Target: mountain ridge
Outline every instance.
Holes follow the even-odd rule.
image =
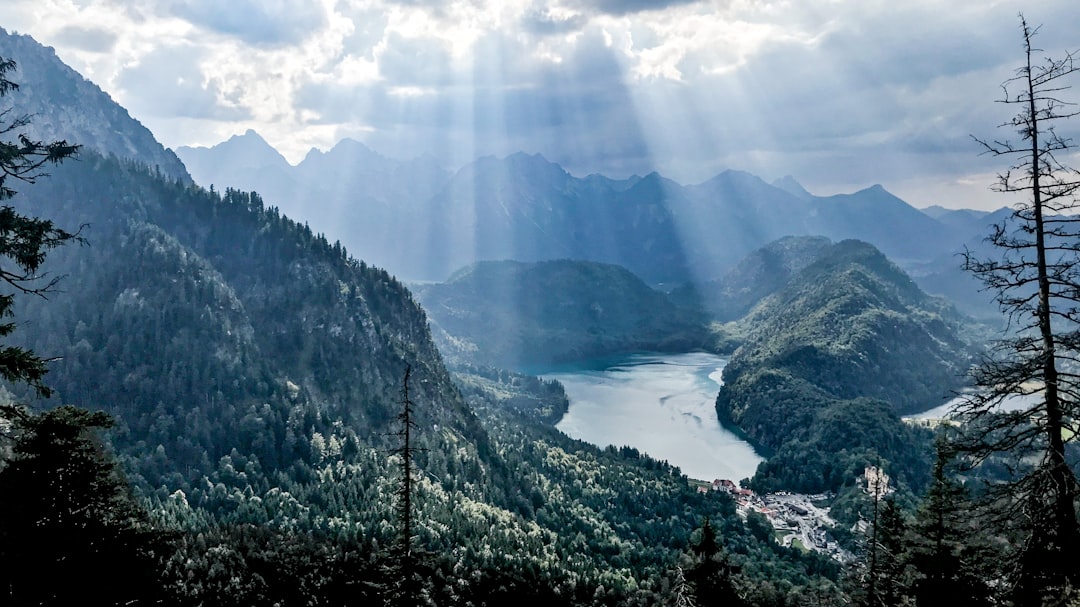
[[[44,141],[65,140],[105,155],[112,155],[148,166],[172,179],[188,184],[192,183],[192,179],[184,165],[175,153],[161,145],[149,130],[112,99],[107,93],[62,62],[57,56],[54,49],[40,44],[30,36],[10,33],[0,26],[0,57],[16,61],[16,70],[8,78],[19,86],[9,93],[5,100],[18,108],[19,114],[32,116],[32,120],[23,130],[29,137]]]
[[[950,242],[961,242],[954,227],[943,225],[877,186],[837,196],[813,196],[793,179],[783,179],[771,184],[748,172],[729,169],[695,185],[682,185],[655,172],[619,180],[595,174],[577,177],[540,155],[520,152],[503,157],[485,156],[448,173],[409,176],[404,161],[381,159],[389,163],[376,172],[354,163],[349,171],[366,176],[335,192],[304,193],[305,188],[318,189],[330,176],[319,179],[314,171],[299,179],[297,167],[281,169],[301,186],[279,190],[272,180],[264,190],[269,201],[300,197],[307,202],[283,209],[334,239],[340,239],[350,250],[408,279],[441,281],[456,268],[486,259],[518,259],[524,261],[571,258],[623,265],[652,284],[673,284],[714,279],[756,248],[785,235],[822,235],[832,239],[861,238],[872,242],[892,257],[910,263],[924,262],[950,250]],[[224,183],[219,176],[197,175],[198,182]],[[370,226],[374,223],[390,227],[393,237]],[[339,145],[318,157],[337,157]],[[888,210],[887,222],[872,215],[884,209]],[[336,168],[335,175],[342,174],[347,163]],[[379,155],[363,146],[371,159]]]

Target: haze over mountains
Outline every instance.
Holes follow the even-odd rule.
[[[957,253],[964,244],[978,243],[997,214],[932,208],[922,212],[877,185],[849,194],[815,196],[789,176],[770,184],[750,173],[728,170],[703,183],[683,186],[656,173],[617,180],[596,174],[578,178],[540,156],[518,153],[503,158],[483,157],[451,173],[425,158],[403,161],[387,158],[356,141],[344,140],[328,152],[313,151],[294,167],[252,130],[211,148],[181,148],[177,151],[199,184],[257,190],[273,205],[347,247],[351,253],[408,280],[444,280],[455,270],[477,261],[511,259],[525,262],[571,258],[619,264],[653,284],[702,282],[718,278],[741,258],[770,241],[789,235],[822,235],[834,240],[857,238],[872,243],[915,276],[958,271]]]
[[[178,535],[163,577],[180,604],[339,603],[380,599],[388,575],[386,547],[395,543],[396,424],[402,399],[417,406],[417,543],[432,551],[425,591],[440,605],[510,604],[530,597],[554,605],[672,605],[681,591],[668,574],[704,543],[705,528],[713,524],[726,553],[712,560],[749,605],[795,605],[812,592],[835,593],[841,567],[826,556],[781,545],[764,515],[737,514],[732,498],[692,486],[678,468],[628,447],[604,449],[568,438],[552,426],[570,405],[561,385],[500,367],[624,354],[637,349],[730,353],[715,413],[771,454],[751,483],[760,490],[834,491],[849,504],[866,499],[858,477],[870,463],[889,469],[905,491],[920,492],[928,477],[931,432],[902,422],[897,414],[931,407],[961,385],[974,349],[962,335],[966,320],[939,298],[929,297],[885,254],[959,291],[957,247],[978,241],[994,214],[913,208],[879,186],[844,195],[816,197],[789,176],[771,184],[745,172],[727,171],[699,185],[681,185],[654,173],[623,179],[574,176],[536,154],[481,158],[451,173],[428,159],[398,162],[349,139],[292,167],[253,131],[208,150],[180,150],[196,180],[121,108],[31,40],[0,35],[15,59],[43,72],[29,89],[56,138],[87,137],[83,154],[13,199],[16,209],[84,229],[90,247],[63,247],[49,254],[47,272],[68,276],[56,301],[17,299],[15,341],[55,360],[48,379],[63,402],[108,412],[119,421],[109,445],[119,454],[141,503]],[[835,530],[849,535],[862,514],[850,505]],[[407,287],[396,276],[446,281]],[[416,381],[410,398],[400,379]]]

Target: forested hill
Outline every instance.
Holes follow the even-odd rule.
[[[671,300],[684,307],[692,309],[702,308],[712,318],[724,322],[740,319],[765,297],[785,287],[798,272],[818,258],[832,243],[828,238],[821,236],[788,236],[769,243],[746,256],[720,278],[696,284],[691,283],[677,288],[670,293]]]
[[[312,432],[336,436],[330,420],[344,421],[364,439],[378,442],[396,413],[400,383],[407,365],[412,367],[420,422],[475,440],[482,439],[473,417],[455,391],[430,338],[424,314],[405,287],[383,271],[348,258],[345,251],[263,205],[256,195],[228,191],[225,196],[158,178],[141,168],[85,152],[80,159],[57,167],[51,177],[19,194],[16,206],[65,226],[81,226],[88,245],[60,248],[48,259],[46,271],[63,276],[62,291],[46,302],[24,299],[15,314],[29,324],[23,335],[35,351],[60,358],[51,368],[50,381],[62,401],[93,408],[102,406],[119,415],[137,440],[164,447],[169,458],[186,466],[215,461],[239,445],[269,468],[309,455]]]
[[[664,293],[654,290],[628,270],[619,266],[587,261],[559,260],[529,263],[506,261],[476,263],[460,270],[443,283],[416,285],[417,296],[430,315],[441,351],[465,362],[508,368],[540,364],[577,361],[640,350],[681,351],[712,347],[712,338],[705,324],[694,314],[676,308]]]
[[[717,402],[718,414],[742,428],[757,443],[778,452],[758,473],[759,483],[768,477],[779,484],[806,490],[835,489],[854,478],[863,466],[880,456],[898,466],[902,480],[912,484],[927,470],[925,456],[929,451],[917,431],[901,423],[897,414],[935,407],[961,386],[972,355],[957,333],[962,320],[950,306],[921,292],[911,279],[871,245],[857,241],[842,241],[826,248],[779,291],[761,301],[741,322],[748,336],[724,370],[724,384]]]

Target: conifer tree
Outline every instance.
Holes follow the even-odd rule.
[[[872,519],[870,523],[866,560],[860,564],[859,580],[853,594],[853,604],[866,607],[896,607],[905,604],[907,593],[903,556],[905,549],[904,538],[906,527],[902,511],[893,499],[881,499],[880,494],[876,494]]]
[[[686,573],[686,579],[694,589],[694,603],[700,606],[711,605],[737,606],[745,604],[735,588],[734,579],[737,569],[719,543],[714,529],[707,516],[702,523],[698,542],[691,546],[692,565]]]
[[[969,251],[965,255],[965,267],[983,281],[1010,320],[1011,334],[997,342],[994,352],[975,370],[974,379],[979,388],[957,411],[965,433],[956,443],[974,465],[993,457],[1005,463],[1013,473],[1007,482],[995,485],[993,495],[1003,529],[1020,520],[1027,521],[1018,538],[1019,578],[1014,581],[1025,596],[1041,595],[1036,586],[1057,597],[1080,582],[1080,535],[1074,503],[1077,496],[1077,480],[1065,457],[1065,435],[1077,432],[1077,404],[1080,393],[1080,324],[1080,222],[1076,217],[1080,174],[1064,163],[1076,144],[1055,129],[1078,114],[1075,104],[1065,101],[1066,79],[1075,74],[1074,53],[1038,61],[1034,39],[1037,31],[1020,15],[1025,60],[1014,77],[1003,84],[1003,103],[1018,106],[1018,113],[1004,126],[1014,130],[1018,139],[978,140],[988,154],[1009,159],[1011,165],[999,175],[995,190],[1024,197],[1007,220],[996,226],[988,239],[996,255],[984,260]]]
[[[18,607],[25,605],[79,605],[92,598],[97,605],[147,605],[159,598],[158,559],[166,547],[162,535],[153,530],[144,511],[136,503],[114,460],[106,454],[94,431],[111,427],[112,421],[107,414],[66,406],[35,415],[18,406],[0,407],[0,428],[5,428],[11,454],[0,468],[0,604]]]
[[[11,319],[15,293],[44,296],[52,290],[59,278],[42,275],[39,271],[49,250],[73,240],[81,240],[80,235],[55,227],[51,221],[22,214],[9,204],[1,204],[0,209],[0,280],[12,289],[0,296],[0,318]],[[0,109],[0,204],[15,197],[14,182],[33,183],[45,174],[45,165],[58,163],[78,152],[78,146],[59,141],[45,143],[31,139],[21,131],[31,123],[28,115],[16,113],[14,108]],[[41,381],[46,371],[46,361],[26,348],[0,345],[0,379],[12,382],[26,382],[45,397],[52,391]],[[18,88],[18,84],[7,79],[7,74],[16,68],[15,61],[0,57],[0,99]],[[7,337],[17,326],[12,320],[0,321],[0,337]]]
[[[406,366],[401,391],[401,411],[397,417],[400,428],[395,434],[401,441],[400,446],[392,451],[401,457],[400,478],[395,492],[398,533],[391,558],[390,574],[389,603],[396,607],[415,607],[422,604],[421,553],[415,545],[414,532],[414,458],[419,449],[413,445],[413,432],[419,428],[413,419],[414,411],[409,386],[412,366]]]
[[[937,457],[932,473],[932,479],[926,495],[919,506],[910,530],[906,560],[912,571],[911,594],[916,606],[925,607],[944,604],[953,607],[979,607],[990,603],[990,587],[987,581],[995,576],[988,564],[987,547],[980,536],[973,507],[963,486],[950,476],[948,470],[950,455],[944,440],[940,438],[937,448]]]

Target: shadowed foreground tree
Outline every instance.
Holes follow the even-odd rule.
[[[113,459],[105,453],[94,431],[112,426],[111,417],[68,406],[37,414],[15,405],[0,407],[0,603],[6,606],[94,604],[103,605],[135,605],[156,603],[160,591],[156,552],[164,545],[147,521],[147,515],[136,504]],[[10,319],[16,295],[46,296],[59,279],[39,272],[49,250],[81,237],[56,227],[50,220],[27,216],[6,203],[0,207],[0,284],[8,287],[0,295],[0,318]],[[31,120],[11,108],[0,110],[0,203],[15,196],[14,181],[29,184],[46,175],[43,168],[72,156],[78,148],[63,141],[42,144],[22,132]],[[42,382],[47,362],[30,350],[15,346],[0,346],[0,378],[12,382],[25,382],[45,397],[51,392]],[[13,60],[0,58],[0,98],[19,88],[6,75],[16,68]],[[10,335],[17,325],[11,320],[0,321],[0,338]]]
[[[1002,528],[1015,532],[1019,560],[1014,581],[1016,604],[1052,604],[1062,599],[1077,582],[1080,565],[1080,540],[1074,503],[1078,483],[1065,458],[1065,438],[1076,431],[1076,405],[1080,390],[1080,332],[1078,328],[1080,296],[1080,223],[1075,216],[1080,174],[1063,163],[1076,144],[1054,128],[1077,114],[1076,106],[1063,100],[1067,78],[1076,72],[1073,53],[1039,62],[1033,40],[1037,32],[1021,17],[1025,62],[1003,86],[1003,103],[1018,106],[1018,113],[1004,126],[1015,130],[1015,139],[978,140],[988,154],[1009,159],[1010,167],[1000,174],[994,190],[1023,197],[1007,220],[996,226],[987,241],[995,247],[995,257],[982,260],[969,251],[965,255],[965,267],[983,281],[1009,319],[1010,336],[997,342],[994,351],[973,373],[980,391],[966,399],[958,412],[966,432],[955,445],[976,465],[992,458],[1005,464],[1012,477],[993,488],[993,500]]]
[[[0,428],[11,453],[0,460],[0,567],[0,604],[16,607],[24,605],[141,605],[155,603],[159,593],[158,558],[165,545],[160,534],[153,531],[143,510],[136,503],[112,458],[105,453],[94,431],[112,426],[109,415],[66,406],[36,415],[16,406],[0,407]]]
[[[952,607],[979,607],[991,603],[991,580],[997,576],[993,573],[992,550],[981,533],[965,488],[949,474],[951,454],[943,440],[939,440],[931,484],[916,513],[910,529],[906,560],[912,571],[911,596],[918,607],[945,605]]]
[[[44,296],[54,287],[58,278],[41,275],[39,271],[48,250],[73,240],[80,240],[79,235],[55,227],[51,221],[19,214],[12,206],[5,204],[0,207],[0,281],[11,289],[0,295],[0,318],[11,319],[15,293]],[[14,108],[0,109],[0,202],[11,199],[16,193],[12,186],[17,181],[31,184],[46,174],[43,169],[49,164],[55,164],[75,154],[79,147],[63,141],[45,143],[33,140],[21,131],[30,124],[30,116],[16,114]],[[15,346],[0,346],[0,378],[12,382],[25,382],[47,397],[51,391],[41,382],[46,370],[45,360],[27,349]],[[0,98],[19,88],[6,75],[17,67],[14,61],[0,57]],[[6,337],[14,331],[16,324],[11,320],[0,322],[0,337]]]
[[[720,605],[734,607],[746,604],[736,591],[734,578],[738,570],[718,541],[716,533],[708,517],[701,524],[699,542],[691,545],[690,566],[685,573],[685,579],[693,588],[693,604],[702,607],[708,605]]]

